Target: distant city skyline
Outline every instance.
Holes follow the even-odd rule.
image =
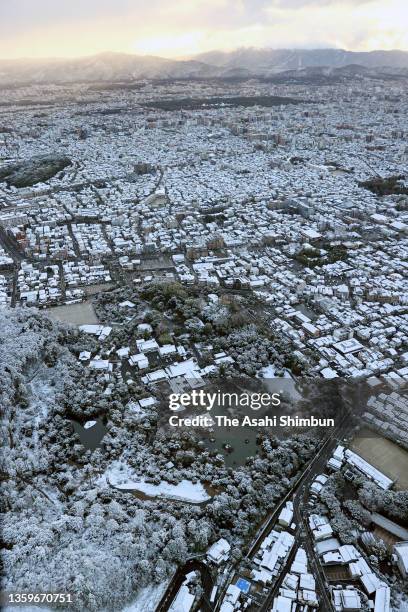
[[[195,0],[151,0],[147,3],[136,0],[37,0],[15,0],[8,2],[1,0],[0,5],[0,59],[24,58],[79,57],[108,51],[176,58],[186,57],[213,50],[231,50],[242,47],[275,48],[317,48],[332,47],[358,51],[399,49],[408,51],[408,13],[405,0],[210,0],[204,2]]]

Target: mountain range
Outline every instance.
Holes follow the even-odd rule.
[[[144,79],[238,78],[260,77],[273,79],[285,74],[294,78],[301,78],[316,74],[327,77],[335,77],[350,71],[354,74],[381,71],[385,74],[408,74],[408,51],[391,50],[387,51],[356,52],[339,49],[265,49],[244,48],[229,52],[214,51],[197,55],[188,59],[178,60],[152,56],[142,56],[120,53],[102,53],[97,55],[73,59],[36,59],[0,60],[0,84],[77,82],[84,81],[116,81]]]

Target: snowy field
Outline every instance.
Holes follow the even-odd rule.
[[[259,376],[260,378],[269,379],[273,379],[277,378],[276,374],[276,370],[275,365],[271,364],[269,365],[264,367],[260,370],[260,374]],[[283,374],[283,378],[292,379],[292,377],[289,371],[285,368]]]
[[[121,612],[154,612],[167,586],[166,582],[161,584],[149,586],[142,588],[134,600],[128,605],[121,610]],[[53,608],[41,606],[26,606],[22,607],[18,606],[5,606],[4,612],[25,612],[53,612]]]
[[[98,324],[99,322],[97,318],[91,301],[89,300],[80,303],[53,307],[46,310],[46,311],[51,318],[60,322],[74,325],[93,324]]]
[[[123,608],[121,612],[154,612],[167,586],[164,582],[163,584],[145,587],[140,590],[137,596],[130,605]]]
[[[182,480],[176,484],[172,484],[162,480],[158,485],[149,483],[133,474],[131,468],[123,462],[114,462],[102,477],[98,480],[98,484],[108,484],[118,489],[138,491],[150,497],[161,497],[193,503],[201,503],[210,499],[210,496],[200,482],[194,483],[188,480]]]

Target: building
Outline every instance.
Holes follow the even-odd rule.
[[[390,589],[387,585],[383,584],[377,588],[375,596],[375,603],[374,612],[390,612],[390,600],[391,594]]]
[[[235,585],[229,585],[226,592],[223,602],[220,608],[220,612],[232,612],[235,610],[239,609],[239,605],[238,601],[241,594],[241,590]]]
[[[397,561],[397,565],[401,574],[404,579],[408,579],[408,540],[403,542],[399,542],[394,545],[393,551],[396,556]]]
[[[289,502],[286,502],[285,506],[282,510],[278,518],[278,523],[283,526],[285,527],[289,527],[292,522],[294,513],[293,506],[293,502],[291,501],[287,501]]]
[[[390,533],[400,540],[404,541],[408,541],[408,530],[387,518],[378,513],[374,512],[371,515],[371,519],[374,524],[389,532]]]
[[[362,473],[368,478],[374,482],[379,487],[384,490],[390,489],[393,484],[393,481],[366,461],[360,456],[348,449],[344,453],[347,464],[355,468]]]
[[[222,538],[212,545],[207,552],[207,558],[212,562],[218,565],[228,559],[231,548],[230,544],[223,538]]]
[[[333,589],[333,597],[334,607],[337,612],[359,612],[362,608],[362,604],[360,596],[357,590],[353,587],[349,587],[345,588],[341,587],[336,587],[338,588]]]
[[[180,589],[177,594],[177,595],[169,609],[169,612],[190,612],[193,606],[195,597],[189,590],[187,585],[182,585]]]

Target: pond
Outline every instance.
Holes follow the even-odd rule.
[[[140,499],[146,500],[150,499],[159,498],[176,501],[183,501],[194,504],[200,504],[207,503],[216,493],[215,489],[208,487],[199,481],[195,481],[184,479],[175,483],[170,482],[163,479],[158,482],[148,482],[145,477],[137,474],[126,462],[120,461],[114,461],[99,478],[98,483],[103,486],[109,486],[122,491],[130,492]]]
[[[89,421],[83,425],[74,419],[69,419],[75,432],[79,437],[81,443],[84,447],[84,450],[90,450],[92,451],[100,447],[107,430],[100,419]]]
[[[250,426],[225,426],[215,425],[210,433],[204,432],[203,439],[207,449],[216,451],[224,456],[225,464],[229,467],[244,465],[248,457],[256,456],[259,450],[258,439],[258,434],[266,429]],[[267,392],[271,395],[279,391],[281,398],[293,406],[301,397],[294,380],[288,376],[284,378],[270,378],[272,369],[264,368],[263,375],[269,377],[260,379],[258,391]],[[254,417],[272,416],[279,413],[280,409],[274,409],[270,408],[257,411],[253,411],[248,408],[237,408],[216,404],[211,412],[211,417],[218,416],[237,417],[241,419],[246,415]],[[279,427],[274,433],[279,436],[284,437],[289,434]]]

